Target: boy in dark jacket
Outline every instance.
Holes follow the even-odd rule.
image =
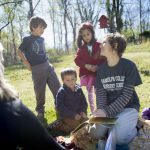
[[[61,77],[63,82],[63,86],[59,89],[57,94],[56,96],[56,100],[55,104],[56,106],[56,110],[58,114],[60,120],[61,120],[58,126],[58,130],[60,130],[66,132],[70,132],[78,125],[87,119],[87,114],[86,116],[87,110],[87,104],[85,96],[81,88],[78,84],[76,84],[77,79],[77,75],[75,70],[72,68],[65,68],[61,73]]]

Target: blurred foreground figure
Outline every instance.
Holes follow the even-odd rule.
[[[3,74],[3,65],[0,61],[0,72],[0,145],[2,149],[6,149],[15,150],[21,147],[25,150],[63,150],[64,148],[62,147],[57,143],[55,141],[48,133],[47,131],[42,125],[34,114],[24,105],[22,103],[18,98],[18,95],[14,88],[5,81]]]

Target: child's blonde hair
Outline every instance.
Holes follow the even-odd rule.
[[[17,98],[18,96],[17,92],[14,88],[14,86],[13,88],[10,84],[9,85],[3,77],[0,77],[0,101],[10,101]]]
[[[0,60],[0,101],[10,101],[17,98],[18,95],[16,90],[9,84],[8,84],[4,78],[4,72],[3,68],[4,68],[2,63]]]

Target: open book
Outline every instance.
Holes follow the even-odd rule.
[[[109,118],[111,117],[90,117],[88,120],[82,123],[75,128],[72,132],[72,134],[76,133],[78,130],[82,128],[88,124],[99,123],[97,124],[107,125],[107,126],[115,124],[117,118],[113,117]]]

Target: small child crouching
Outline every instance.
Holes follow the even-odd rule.
[[[61,76],[63,84],[58,91],[56,98],[55,104],[57,116],[58,121],[54,122],[56,123],[54,128],[60,131],[62,131],[66,133],[70,133],[73,129],[86,120],[87,120],[87,104],[85,96],[81,88],[78,84],[76,84],[77,79],[77,75],[75,69],[71,68],[67,68],[63,70],[62,69]]]

